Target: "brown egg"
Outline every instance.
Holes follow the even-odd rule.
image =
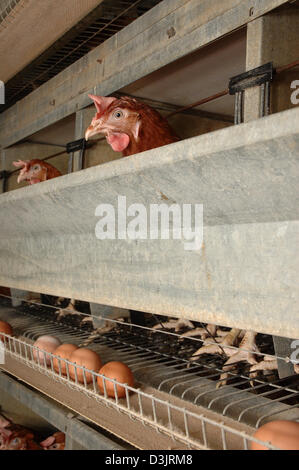
[[[10,324],[4,321],[0,321],[0,332],[4,333],[11,336],[13,335],[13,330]],[[4,335],[0,335],[0,340],[5,341],[5,340],[8,341],[8,337],[7,339]]]
[[[65,343],[61,345],[54,351],[54,354],[60,357],[60,358],[70,360],[72,354],[77,348],[78,350],[78,346],[71,344]],[[55,371],[59,373],[59,363],[61,372],[63,375],[67,375],[66,367],[66,363],[64,361],[60,361],[56,358],[53,359],[53,364]]]
[[[108,378],[114,379],[121,383],[126,384],[132,387],[134,386],[134,377],[132,372],[130,368],[125,364],[121,362],[116,361],[112,361],[107,363],[100,369],[99,373],[103,375]],[[115,397],[114,383],[106,379],[105,382],[106,390],[109,397]],[[118,398],[125,397],[126,394],[125,389],[126,388],[116,384]],[[101,377],[97,377],[97,382],[100,390],[103,395],[104,393],[104,389],[103,380]]]
[[[80,366],[84,366],[87,369],[97,372],[101,368],[102,364],[100,357],[97,353],[87,348],[78,348],[71,354],[70,361],[75,363]],[[81,383],[84,383],[83,369],[81,368],[70,365],[69,369],[70,377],[75,381],[75,370],[76,368],[78,381]],[[92,380],[92,374],[89,372],[85,372],[86,382],[88,385]]]
[[[61,343],[59,339],[53,336],[48,335],[44,335],[44,336],[39,337],[35,342],[33,346],[35,346],[41,349],[44,350],[42,351],[37,351],[34,347],[33,352],[33,356],[35,361],[38,362],[38,357],[40,365],[44,365],[45,364],[45,360],[44,358],[45,356],[43,352],[44,351],[45,351],[49,353],[54,353],[54,352]],[[46,355],[46,364],[49,365],[51,364],[51,360],[49,355]]]
[[[253,436],[254,437],[264,442],[270,443],[274,446],[280,449],[285,450],[299,450],[299,424],[293,421],[281,420],[277,420],[268,423],[262,426],[257,430]],[[251,450],[269,450],[269,448],[267,447],[252,441],[251,444]]]

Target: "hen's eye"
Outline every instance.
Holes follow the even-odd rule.
[[[40,169],[39,165],[35,165],[33,168],[34,171],[39,171]]]
[[[119,119],[123,117],[123,112],[120,110],[115,111],[113,114],[113,116],[115,119]]]

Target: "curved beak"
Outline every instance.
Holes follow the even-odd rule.
[[[100,126],[101,128],[101,117],[113,102],[117,100],[115,97],[106,97],[89,94],[88,96],[93,100],[97,112],[90,125],[87,129],[85,133],[85,140],[87,140],[94,135],[98,134],[96,133],[101,133]]]
[[[28,174],[27,176],[27,172],[21,173],[23,172],[21,172],[18,177],[17,180],[18,183],[23,182],[21,181],[27,180]]]
[[[48,447],[54,444],[55,442],[55,437],[53,436],[51,436],[44,440],[45,441],[40,442],[40,445],[43,447]]]
[[[17,160],[19,161],[14,161],[12,162],[15,167],[20,168],[20,172],[18,176],[17,181],[19,183],[22,181],[27,180],[28,173],[30,166],[30,161],[28,160]]]
[[[94,135],[95,135],[99,132],[93,124],[91,124],[87,129],[85,133],[85,139],[86,141],[91,137]]]

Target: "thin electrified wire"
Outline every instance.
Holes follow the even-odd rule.
[[[166,119],[167,118],[173,117],[172,116],[182,112],[193,108],[217,99],[221,97],[225,96],[229,94],[229,90],[228,88],[224,90],[210,96],[202,99],[196,102],[178,109],[166,115]],[[296,60],[292,62],[283,66],[279,67],[275,70],[276,75],[291,69],[299,65],[299,60]]]

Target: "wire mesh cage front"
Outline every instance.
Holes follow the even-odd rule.
[[[198,348],[198,338],[179,335],[166,330],[158,331],[154,328],[134,325],[114,320],[107,321],[113,328],[105,326],[101,332],[93,331],[90,326],[84,328],[76,326],[69,321],[57,322],[51,310],[34,304],[31,308],[21,307],[5,315],[1,314],[1,319],[9,320],[16,336],[12,337],[6,335],[5,348],[6,360],[3,369],[9,371],[18,363],[45,376],[69,389],[80,391],[83,400],[92,400],[94,404],[104,404],[158,432],[169,437],[179,446],[201,449],[250,449],[254,431],[263,424],[275,420],[299,420],[298,401],[299,378],[297,374],[281,380],[274,369],[269,374],[251,374],[252,366],[244,364],[228,372],[223,380],[223,355],[200,354],[197,359],[190,361],[190,357]],[[113,379],[114,397],[107,395],[107,379],[97,371],[93,371],[43,350],[41,356],[34,354],[37,349],[32,345],[40,335],[54,335],[63,343],[70,343],[91,349],[99,354],[104,364],[110,361],[120,361],[129,366],[135,376],[135,386],[122,385],[125,389],[125,398],[119,397],[118,381]],[[97,383],[101,378],[105,382],[102,394]],[[58,368],[53,366],[55,357],[58,361]],[[76,374],[69,374],[73,365]],[[267,449],[276,448],[267,443]],[[63,364],[67,372],[62,373]],[[262,341],[267,342],[263,335]]]

